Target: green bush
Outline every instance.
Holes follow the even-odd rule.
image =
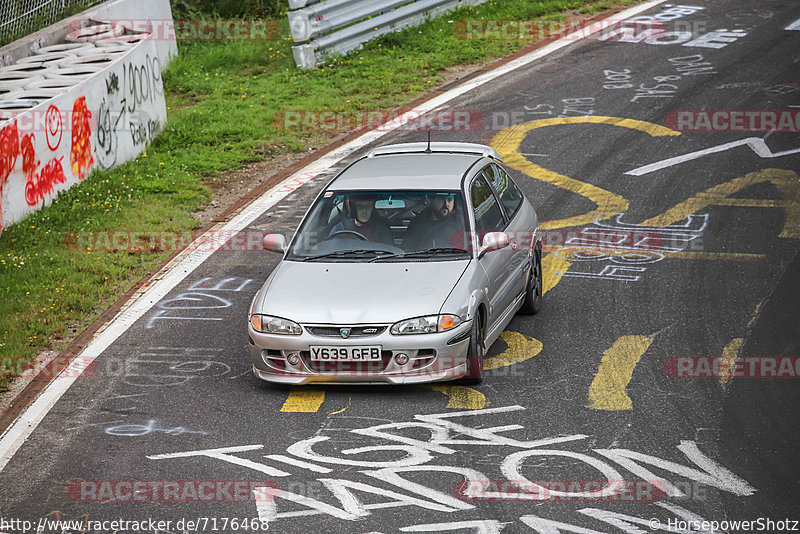
[[[254,18],[278,18],[284,15],[288,9],[288,2],[284,0],[170,0],[173,11],[173,17],[177,19],[196,18],[200,17],[239,18],[247,19]]]

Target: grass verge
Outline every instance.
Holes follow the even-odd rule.
[[[286,20],[281,20],[282,36],[274,41],[179,42],[179,54],[164,76],[169,118],[166,130],[150,144],[143,156],[109,171],[94,171],[81,185],[59,195],[53,204],[5,230],[0,238],[0,392],[44,350],[59,350],[115,300],[173,251],[94,251],[67,246],[71,232],[108,230],[185,232],[202,226],[193,214],[210,201],[209,181],[218,175],[272,155],[300,152],[331,137],[321,133],[284,131],[271,123],[273,115],[280,110],[321,110],[344,111],[392,109],[410,102],[437,86],[450,68],[502,57],[520,49],[527,41],[463,40],[454,34],[454,22],[464,19],[558,20],[577,13],[588,15],[637,1],[633,0],[568,1],[564,0],[505,0],[468,8],[375,41],[316,70],[302,71],[294,67]]]

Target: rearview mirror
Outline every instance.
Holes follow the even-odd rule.
[[[281,234],[266,234],[262,240],[262,245],[264,249],[273,252],[284,253],[286,249],[286,241],[285,237]]]
[[[485,234],[483,240],[478,256],[480,258],[488,252],[496,251],[504,248],[508,246],[510,242],[508,236],[503,232],[490,232]]]
[[[380,200],[376,201],[375,206],[376,209],[390,209],[394,208],[401,209],[405,208],[405,201],[402,199],[389,199],[387,200]]]

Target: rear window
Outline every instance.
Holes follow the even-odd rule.
[[[483,172],[481,172],[476,177],[471,186],[471,199],[475,220],[476,230],[481,240],[486,233],[502,230],[505,226],[505,222],[500,208],[487,182]]]
[[[490,165],[488,174],[491,175],[492,183],[510,219],[512,219],[522,205],[523,195],[505,171],[496,164]]]

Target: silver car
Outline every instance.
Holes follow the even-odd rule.
[[[500,164],[500,156],[488,146],[464,143],[407,143],[378,147],[343,170],[323,189],[306,214],[290,244],[279,234],[264,235],[263,248],[285,255],[253,299],[249,312],[248,335],[254,374],[265,381],[287,384],[328,383],[375,383],[408,384],[461,379],[461,383],[479,383],[483,373],[483,356],[516,313],[537,313],[542,301],[541,239],[536,212]]]

